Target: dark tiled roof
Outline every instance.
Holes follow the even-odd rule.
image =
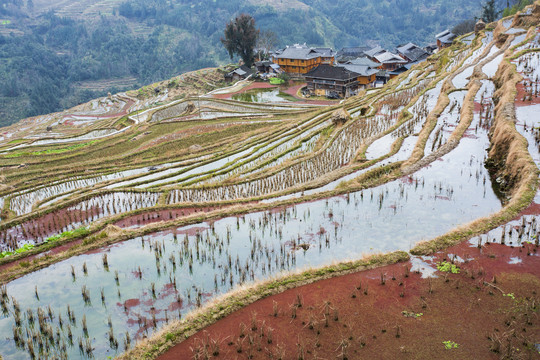
[[[331,57],[335,56],[335,52],[330,48],[311,48],[305,45],[296,44],[286,48],[282,50],[276,51],[274,55],[277,58],[292,59],[307,60],[319,57]]]
[[[357,47],[345,47],[338,51],[338,56],[349,56],[356,57],[363,56],[365,52],[371,49],[370,47],[364,46],[359,46]]]
[[[358,58],[348,61],[347,64],[356,65],[362,65],[367,66],[373,68],[380,66],[380,64],[373,61],[366,57],[358,57]]]
[[[357,73],[348,70],[343,67],[338,67],[325,64],[322,64],[308,72],[304,77],[307,77],[330,80],[351,80],[361,75]]]
[[[335,56],[335,52],[330,48],[314,48],[313,51],[314,49],[317,53],[321,54],[322,57],[331,57]]]
[[[375,47],[370,50],[366,51],[365,52],[366,56],[373,58],[377,55],[386,51],[382,47],[378,46]]]
[[[394,69],[396,70],[390,71],[387,73],[393,75],[398,75],[409,70],[410,69],[406,66],[401,66],[401,67]]]
[[[322,55],[315,50],[304,45],[294,45],[284,49],[281,53],[276,55],[276,58],[292,59],[305,60],[316,58]]]
[[[255,66],[259,67],[260,66],[269,66],[273,63],[270,61],[258,61],[260,62],[255,62]]]
[[[435,36],[436,40],[437,39],[447,36],[448,34],[452,34],[451,33],[448,29],[436,35]]]
[[[408,62],[399,56],[390,52],[383,50],[384,51],[374,56],[375,59],[381,63],[385,64],[396,63],[404,63]]]
[[[349,71],[354,72],[360,75],[361,76],[370,76],[375,74],[379,71],[378,69],[374,69],[368,66],[362,65],[343,64],[345,65],[339,65],[339,66],[344,68]]]
[[[452,43],[453,41],[457,36],[450,31],[448,30],[446,30],[440,33],[435,36],[437,40],[441,41],[441,43],[448,44]]]
[[[410,42],[409,43],[400,45],[399,44],[396,48],[397,51],[401,52],[409,50],[415,47],[417,47],[418,46]]]
[[[239,67],[227,74],[229,76],[233,76],[233,74],[237,74],[240,76],[248,76],[252,74],[253,72],[253,70],[245,65],[243,65]]]
[[[427,45],[424,49],[429,53],[432,53],[436,48],[437,50],[437,44],[431,44]]]
[[[415,61],[422,60],[426,58],[427,58],[428,54],[425,50],[416,45],[412,43],[408,43],[408,44],[402,46],[398,46],[396,49],[399,53],[406,57],[411,61]]]
[[[447,44],[451,44],[453,41],[457,36],[452,33],[449,34],[443,37],[437,39],[442,43]]]

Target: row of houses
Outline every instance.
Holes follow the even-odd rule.
[[[270,56],[270,61],[260,61],[255,64],[258,72],[264,76],[273,76],[285,72],[293,76],[305,78],[307,85],[307,94],[339,98],[355,95],[359,89],[377,86],[406,71],[413,65],[426,59],[436,50],[450,45],[456,36],[447,30],[436,36],[437,44],[423,48],[411,42],[397,46],[394,53],[379,46],[371,47],[354,47],[344,48],[336,53],[331,48],[313,47],[297,44],[273,52]],[[253,71],[243,66],[226,75],[233,81],[250,75]]]
[[[410,42],[397,47],[395,53],[378,46],[372,48],[358,47],[350,49],[343,49],[339,52],[346,56],[338,56],[334,67],[316,68],[305,74],[308,93],[319,96],[336,97],[343,98],[354,95],[361,89],[382,85],[392,78],[409,69],[414,64],[424,60],[433,53]]]

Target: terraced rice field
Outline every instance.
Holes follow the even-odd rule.
[[[244,285],[307,268],[324,266],[382,252],[413,249],[418,242],[436,238],[476,220],[504,210],[518,196],[508,175],[500,175],[491,167],[497,156],[487,152],[494,147],[495,120],[502,112],[501,100],[516,110],[516,131],[527,140],[527,152],[539,166],[538,30],[534,27],[508,33],[509,21],[501,22],[496,27],[466,37],[380,88],[329,106],[321,106],[282,95],[282,89],[265,90],[227,100],[210,95],[174,99],[166,90],[147,98],[122,93],[101,99],[67,112],[24,121],[1,134],[0,222],[1,280],[0,353],[5,359],[46,358],[103,358],[115,356],[219,296]],[[504,70],[522,74],[514,104],[499,93],[509,80],[500,76]],[[505,228],[479,236],[517,242],[519,235]],[[536,217],[523,219],[529,239],[539,230]],[[337,109],[351,114],[345,122],[336,120]],[[196,74],[183,78],[197,83]],[[201,72],[201,81],[213,72]]]

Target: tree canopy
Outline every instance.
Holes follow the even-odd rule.
[[[241,14],[233,21],[227,23],[224,32],[224,36],[221,40],[228,52],[231,59],[232,59],[235,53],[240,56],[248,67],[252,67],[254,60],[254,51],[259,33],[259,30],[255,28],[255,21],[253,17],[247,14]]]
[[[523,10],[524,7],[533,3],[533,0],[514,0],[514,4],[512,6],[508,0],[507,5],[502,14],[502,17],[506,17],[512,15],[513,15],[517,12]]]
[[[488,0],[482,7],[482,13],[481,18],[484,22],[489,23],[493,22],[498,19],[498,17],[500,13],[496,8],[495,0]]]

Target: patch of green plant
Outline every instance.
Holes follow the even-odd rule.
[[[16,250],[15,251],[16,254],[22,253],[30,250],[34,248],[35,246],[31,244],[25,244],[25,245]]]
[[[277,77],[274,77],[270,79],[270,84],[275,85],[280,85],[285,83],[286,82],[282,79]]]
[[[453,341],[447,340],[448,341],[443,341],[443,343],[445,347],[446,350],[449,350],[454,349],[459,347],[459,344]]]
[[[95,140],[85,143],[74,144],[70,146],[64,148],[56,149],[48,149],[39,151],[29,152],[24,152],[16,153],[5,155],[6,158],[12,158],[24,156],[33,156],[44,155],[64,153],[69,151],[74,150],[94,144],[98,140]]]
[[[321,131],[321,138],[325,138],[324,139],[328,138],[333,131],[334,130],[334,126],[329,126],[325,128]]]
[[[56,242],[62,239],[69,239],[86,235],[90,232],[89,231],[86,227],[82,227],[74,230],[68,231],[63,232],[63,233],[52,236],[43,241],[45,242],[44,243]]]
[[[424,313],[416,313],[409,311],[403,310],[405,311],[402,311],[403,316],[408,317],[414,318],[418,318],[424,315],[422,314]]]
[[[35,246],[31,244],[25,244],[25,245],[17,249],[13,252],[9,251],[4,251],[0,253],[0,259],[10,256],[14,254],[18,254],[26,252],[34,248]]]
[[[4,258],[5,257],[11,256],[13,253],[14,252],[6,251],[2,251],[0,254],[0,259]]]
[[[512,15],[516,14],[518,11],[522,11],[525,7],[532,4],[534,0],[518,0],[515,2],[517,3],[512,6],[508,7],[506,7],[503,12],[502,15],[503,18]]]
[[[509,293],[507,294],[503,294],[504,297],[508,297],[512,299],[513,300],[515,300],[516,299],[514,293]]]
[[[62,235],[61,234],[57,234],[57,235],[52,236],[44,240],[44,243],[54,242],[57,241],[62,238]]]
[[[442,272],[450,272],[454,274],[458,274],[460,271],[459,267],[454,264],[451,263],[446,261],[442,261],[437,265],[437,269]]]

